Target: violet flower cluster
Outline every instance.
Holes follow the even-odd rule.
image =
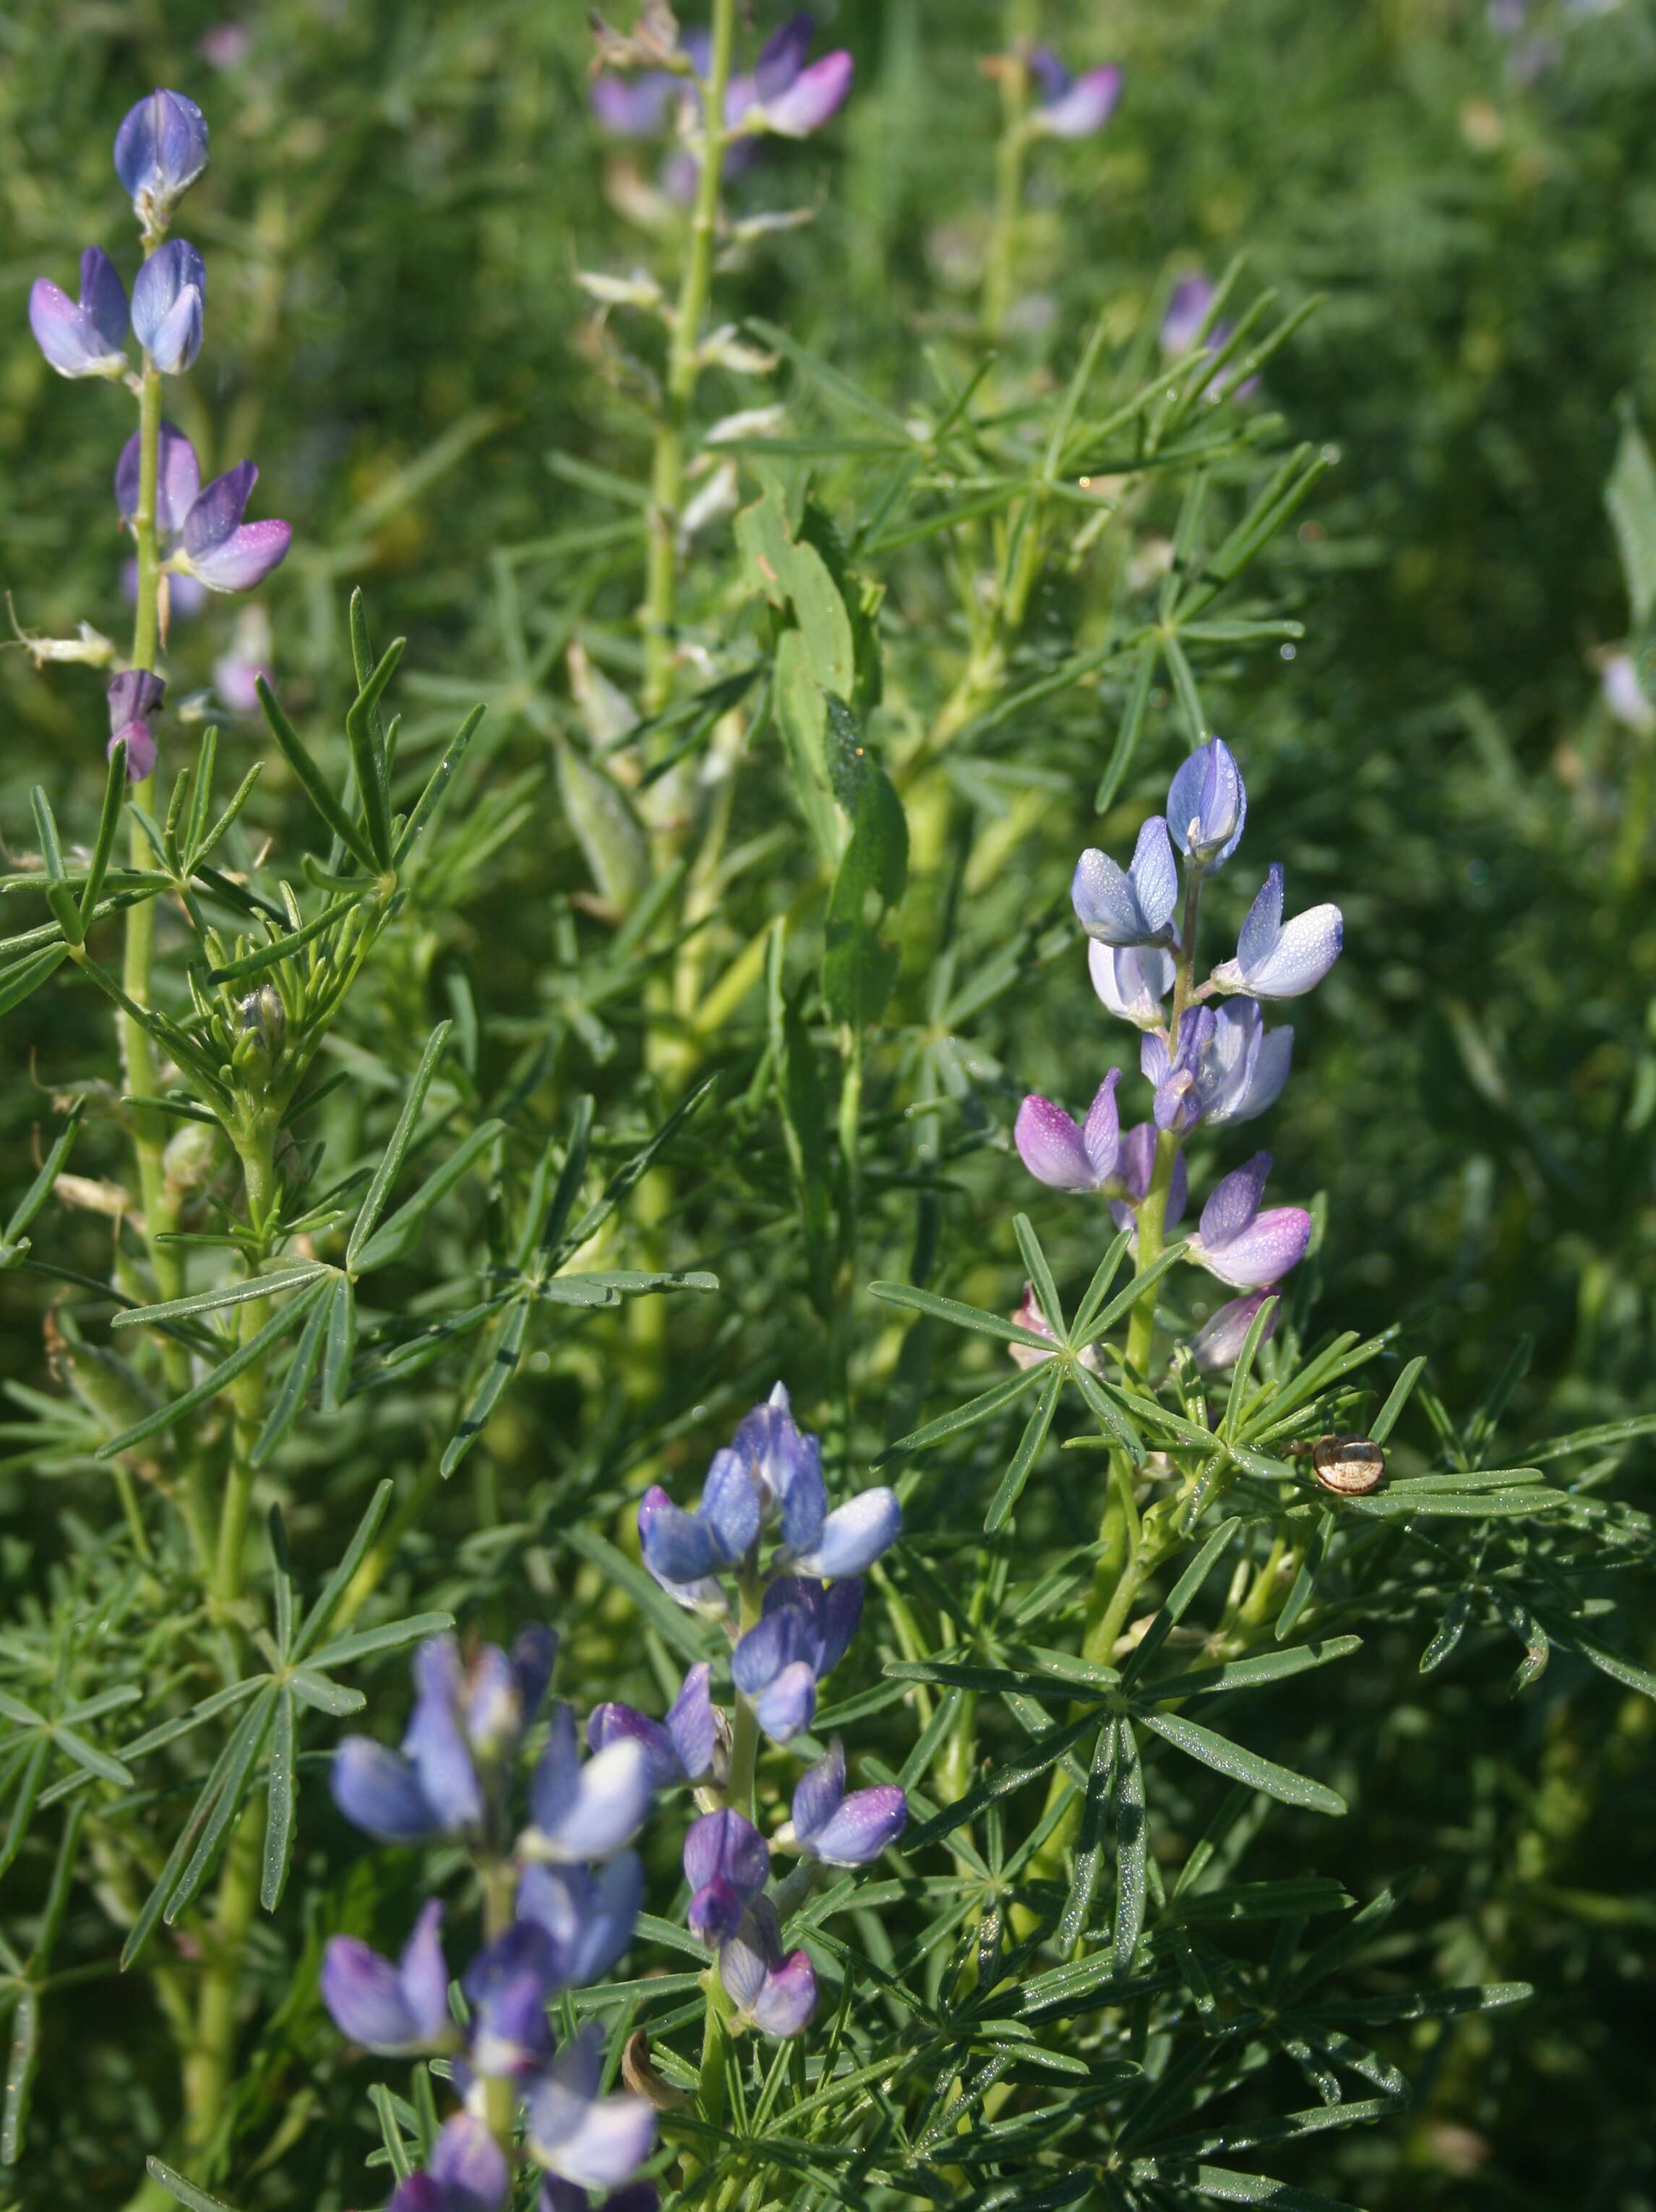
[[[1036,48],[1028,54],[1028,66],[1035,94],[1026,126],[1032,135],[1076,139],[1094,135],[1109,121],[1119,100],[1123,76],[1121,67],[1111,64],[1073,76],[1050,49]]]
[[[668,197],[684,205],[695,198],[712,44],[705,29],[682,31],[671,51],[655,58],[647,43],[613,39],[607,43],[612,66],[600,70],[591,87],[592,108],[602,126],[618,137],[648,140],[673,135],[679,142],[663,168],[661,184]],[[832,119],[849,95],[854,71],[852,55],[841,48],[809,61],[815,22],[807,10],[791,16],[768,40],[752,70],[734,75],[726,90],[723,118],[727,137],[721,175],[734,176],[751,164],[764,136],[805,138]],[[654,58],[659,66],[628,67]]]
[[[457,1842],[473,1857],[485,1903],[485,1940],[459,1980],[463,2006],[452,2009],[440,1900],[426,1903],[399,1959],[385,1959],[354,1936],[333,1936],[323,1956],[321,1996],[342,2034],[378,2054],[445,2056],[463,2106],[443,2127],[429,2167],[400,2183],[392,2212],[500,2212],[508,2201],[520,2120],[524,2151],[544,2172],[540,2212],[578,2212],[590,2190],[613,2190],[630,2181],[654,2145],[654,2110],[642,2095],[603,2093],[604,2046],[595,2025],[555,2045],[547,2008],[561,1992],[601,1980],[630,1945],[643,1899],[643,1865],[629,1846],[651,1807],[653,1774],[643,1747],[622,1735],[582,1759],[574,1715],[556,1703],[529,1783],[527,1822],[520,1826],[514,1788],[519,1754],[545,1702],[557,1644],[551,1631],[534,1626],[522,1632],[510,1652],[486,1646],[466,1665],[452,1635],[423,1644],[413,1662],[417,1698],[399,1753],[360,1735],[341,1741],[331,1776],[335,1802],[356,1826],[383,1843]],[[630,2198],[637,2212],[655,2201],[648,2190]]]
[[[870,1863],[901,1834],[906,1820],[905,1793],[891,1784],[848,1792],[843,1751],[837,1738],[801,1778],[792,1795],[791,1816],[768,1841],[739,1805],[750,1800],[757,1732],[784,1746],[810,1727],[820,1682],[847,1650],[861,1616],[862,1575],[900,1533],[900,1509],[892,1490],[872,1488],[830,1510],[818,1437],[798,1431],[782,1384],[740,1424],[730,1447],[715,1454],[696,1508],[685,1511],[654,1486],[642,1501],[639,1522],[644,1565],[680,1605],[724,1624],[732,1645],[733,1716],[712,1708],[709,1666],[693,1666],[663,1723],[621,1705],[601,1705],[592,1717],[588,1740],[599,1755],[626,1741],[639,1747],[657,1784],[688,1784],[701,1809],[684,1839],[690,1929],[714,1952],[734,2025],[787,2037],[802,2031],[815,2008],[818,1986],[807,1953],[784,1949],[781,1928],[785,1911],[822,1866],[852,1868]],[[773,1850],[798,1855],[805,1864],[774,1894],[767,1893]]]
[[[1246,817],[1246,789],[1230,749],[1216,738],[1188,757],[1172,781],[1166,812],[1144,823],[1127,869],[1097,848],[1082,853],[1071,884],[1074,908],[1089,938],[1088,963],[1096,994],[1109,1012],[1142,1031],[1139,1066],[1154,1090],[1150,1119],[1123,1133],[1117,1100],[1119,1070],[1106,1074],[1082,1121],[1040,1095],[1025,1097],[1014,1134],[1023,1163],[1042,1182],[1068,1192],[1104,1194],[1117,1226],[1134,1233],[1160,1163],[1163,1232],[1182,1218],[1189,1191],[1184,1144],[1196,1129],[1253,1120],[1275,1103],[1289,1077],[1294,1032],[1266,1025],[1262,1002],[1303,996],[1325,976],[1342,949],[1341,911],[1327,903],[1284,921],[1283,869],[1273,863],[1242,926],[1234,957],[1220,963],[1200,986],[1193,979],[1201,887],[1235,854]],[[1190,1346],[1199,1368],[1212,1371],[1234,1363],[1255,1316],[1307,1249],[1312,1222],[1303,1207],[1263,1206],[1271,1155],[1263,1151],[1219,1182],[1208,1199],[1184,1256],[1244,1295],[1220,1308],[1198,1333]],[[1049,1334],[1031,1291],[1018,1318],[1038,1334]]]
[[[451,1997],[440,1899],[426,1902],[399,1958],[385,1958],[353,1936],[334,1935],[325,1950],[320,1992],[340,2033],[370,2051],[443,2057],[463,2105],[443,2127],[429,2166],[399,2185],[390,2212],[504,2212],[518,2146],[543,2171],[539,2212],[581,2212],[588,2191],[621,2191],[616,2212],[648,2212],[655,2192],[633,2180],[654,2144],[655,2108],[644,2094],[606,2092],[603,2039],[594,2025],[557,2044],[547,2009],[564,1992],[602,1981],[630,1947],[644,1898],[644,1868],[631,1846],[657,1792],[687,1786],[697,1806],[682,1847],[691,1930],[715,1954],[721,2008],[730,2031],[795,2036],[814,2013],[818,1987],[809,1954],[784,1947],[782,1924],[820,1868],[866,1865],[903,1832],[904,1793],[892,1785],[849,1791],[843,1750],[835,1739],[796,1783],[788,1818],[768,1840],[734,1800],[750,1806],[758,1729],[786,1743],[813,1717],[817,1682],[844,1653],[861,1611],[861,1573],[898,1534],[901,1516],[891,1491],[870,1491],[830,1511],[816,1437],[800,1434],[781,1385],[715,1457],[696,1510],[683,1511],[655,1488],[640,1512],[645,1563],[679,1603],[729,1624],[734,1712],[715,1706],[711,1665],[693,1665],[662,1721],[615,1702],[598,1705],[582,1733],[567,1704],[552,1702],[521,1808],[514,1788],[521,1754],[541,1721],[557,1643],[546,1627],[525,1628],[509,1653],[489,1645],[466,1662],[452,1635],[427,1641],[413,1660],[417,1700],[399,1751],[356,1735],[340,1742],[331,1774],[334,1800],[352,1823],[384,1844],[458,1844],[472,1860],[484,1908],[484,1940]],[[770,1889],[772,1850],[801,1860],[788,1882]],[[737,1583],[740,1618],[732,1620],[725,1573]],[[758,1563],[765,1531],[776,1538],[768,1571]]]
[[[140,398],[141,426],[121,453],[113,478],[117,510],[135,537],[153,527],[160,578],[160,632],[165,642],[167,578],[217,592],[253,589],[283,561],[292,532],[286,521],[243,520],[258,471],[247,459],[203,486],[199,461],[187,437],[143,408],[157,377],[181,375],[193,367],[203,342],[208,280],[203,256],[188,240],[166,236],[175,204],[207,167],[209,129],[199,108],[182,94],[158,89],[131,108],[115,137],[114,165],[139,223],[144,254],[129,293],[113,261],[96,246],[83,251],[76,299],[49,278],[36,279],[28,298],[31,328],[47,362],[64,377],[122,380]],[[148,667],[119,672],[107,688],[112,746],[125,740],[131,780],[142,782],[153,770],[157,752],[151,721],[164,696],[164,679]],[[136,370],[128,352],[129,330],[142,356]]]

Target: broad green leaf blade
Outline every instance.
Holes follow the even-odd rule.
[[[368,1701],[363,1692],[333,1682],[307,1668],[298,1669],[289,1679],[293,1693],[301,1704],[334,1717],[343,1717],[363,1710]]]
[[[1147,1707],[1135,1709],[1138,1719],[1169,1742],[1233,1781],[1241,1782],[1284,1803],[1334,1816],[1345,1814],[1346,1802],[1330,1789],[1276,1764],[1188,1719]]]

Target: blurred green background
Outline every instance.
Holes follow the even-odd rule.
[[[1246,767],[1253,817],[1301,892],[1346,908],[1346,957],[1300,1026],[1299,1075],[1269,1139],[1300,1194],[1328,1192],[1324,1322],[1367,1329],[1403,1316],[1446,1396],[1467,1401],[1527,1334],[1537,1340],[1513,1436],[1648,1409],[1656,1269],[1656,916],[1651,901],[1649,736],[1619,724],[1601,699],[1598,660],[1630,627],[1604,493],[1627,409],[1656,415],[1656,6],[1484,8],[1481,0],[1048,0],[1038,28],[1073,67],[1121,61],[1126,91],[1108,131],[1032,162],[1014,353],[1036,378],[1102,310],[1126,342],[1174,273],[1247,257],[1244,287],[1324,303],[1269,373],[1269,401],[1340,461],[1266,561],[1269,593],[1307,626],[1298,650],[1209,672],[1204,692]],[[0,351],[0,580],[29,632],[123,626],[110,474],[128,411],[116,392],[60,385],[27,342],[23,301],[36,274],[68,283],[82,244],[129,252],[107,152],[115,122],[151,82],[191,90],[210,115],[215,159],[186,228],[210,258],[209,343],[179,414],[214,466],[257,459],[256,512],[292,520],[295,547],[268,593],[280,688],[297,714],[338,697],[344,590],[363,585],[378,635],[407,631],[411,744],[448,726],[455,700],[489,697],[488,771],[528,824],[482,871],[420,971],[470,974],[502,1052],[549,1020],[561,1055],[601,1089],[608,1046],[553,1015],[582,855],[557,810],[544,704],[512,657],[521,635],[562,690],[561,648],[583,625],[624,683],[636,571],[601,548],[616,507],[548,462],[561,453],[637,479],[646,465],[622,352],[600,347],[575,270],[652,259],[652,240],[626,223],[629,155],[602,144],[585,107],[585,11],[571,0],[282,0],[244,9],[70,2],[0,14],[0,288],[13,337]],[[1421,2038],[1423,2105],[1409,2128],[1347,2146],[1319,2180],[1372,2204],[1644,2208],[1656,2203],[1647,2057],[1655,2038],[1650,1709],[1561,1669],[1543,1696],[1509,1708],[1500,1650],[1424,1714],[1411,1704],[1414,1649],[1375,1654],[1365,1824],[1348,1823],[1346,1880],[1425,1858],[1445,1974],[1525,1973],[1544,1993],[1526,2013]],[[917,392],[916,338],[968,339],[989,206],[995,96],[979,64],[1003,33],[1001,9],[971,0],[823,0],[819,38],[855,53],[856,90],[834,131],[776,156],[751,198],[818,211],[763,246],[725,289],[725,310],[766,315],[900,406]],[[62,817],[91,817],[106,734],[98,679],[0,653],[0,818],[21,838],[30,782],[44,778]],[[6,1187],[24,1178],[46,1085],[84,1066],[102,1018],[83,995],[56,990],[11,1018],[0,1080]],[[996,1010],[982,1035],[1019,1084],[1082,1093],[1067,1043],[1080,1000],[1072,978]],[[1009,918],[1060,901],[1082,817],[1068,805],[1007,839],[992,901]],[[1095,773],[1120,697],[1108,690],[1014,743]],[[236,619],[222,605],[174,635],[174,694],[208,682]],[[39,1300],[8,1277],[0,1370],[42,1381]],[[1178,741],[1158,697],[1133,799],[1154,800]],[[523,1427],[496,1443],[506,1482],[555,1451]],[[923,630],[928,578],[918,565],[893,588]],[[245,720],[226,739],[235,763],[261,748]],[[20,1527],[57,1508],[11,1492]]]

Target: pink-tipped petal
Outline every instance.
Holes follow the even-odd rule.
[[[202,555],[191,556],[191,572],[211,591],[228,592],[253,589],[283,562],[293,536],[291,526],[283,520],[269,520],[242,526],[221,544]]]
[[[1046,135],[1074,139],[1093,135],[1105,125],[1118,102],[1123,75],[1120,66],[1111,65],[1090,71],[1075,79],[1059,97],[1036,110],[1031,118],[1032,128]]]
[[[831,119],[848,97],[854,73],[854,62],[849,52],[837,50],[801,70],[790,85],[775,99],[764,103],[761,110],[767,127],[778,136],[803,138]]]
[[[1100,1182],[1090,1160],[1081,1129],[1069,1115],[1049,1099],[1032,1094],[1025,1097],[1014,1125],[1014,1143],[1026,1168],[1041,1182],[1056,1188],[1077,1192],[1093,1190]]]
[[[1256,1287],[1277,1281],[1298,1264],[1307,1249],[1312,1227],[1311,1213],[1297,1206],[1282,1206],[1263,1211],[1245,1231],[1216,1250],[1203,1246],[1199,1255],[1203,1265],[1221,1280],[1239,1288]]]

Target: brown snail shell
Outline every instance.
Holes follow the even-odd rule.
[[[1336,1495],[1354,1497],[1370,1494],[1379,1487],[1385,1479],[1386,1465],[1383,1447],[1368,1437],[1328,1435],[1318,1440],[1311,1453],[1314,1474],[1324,1487]]]

